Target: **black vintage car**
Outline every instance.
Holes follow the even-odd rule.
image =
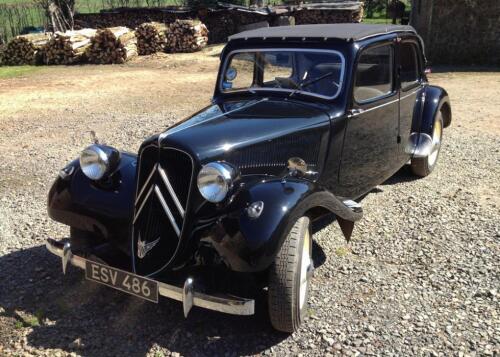
[[[451,124],[451,108],[446,90],[428,84],[425,73],[425,60],[422,40],[411,27],[355,24],[334,24],[267,28],[248,31],[232,36],[222,52],[220,69],[211,105],[159,134],[146,139],[136,155],[96,143],[86,148],[77,159],[61,170],[49,193],[48,212],[53,219],[70,226],[70,238],[62,241],[48,240],[47,249],[62,258],[64,273],[69,263],[85,270],[86,278],[156,303],[161,296],[182,301],[185,316],[195,306],[232,314],[250,315],[254,312],[255,290],[267,295],[271,323],[278,330],[291,332],[297,329],[304,317],[310,278],[313,272],[311,222],[325,215],[334,216],[346,238],[351,236],[354,225],[362,216],[362,209],[357,200],[408,163],[416,176],[427,176],[436,166],[443,129]]]

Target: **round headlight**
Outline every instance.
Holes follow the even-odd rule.
[[[212,162],[203,166],[198,175],[197,184],[201,195],[208,201],[216,203],[220,202],[224,199],[231,188],[235,177],[236,177],[236,170],[228,164],[219,162]]]
[[[95,144],[84,149],[80,155],[80,165],[83,172],[87,177],[93,180],[99,180],[107,174],[112,172],[117,166],[119,161],[119,153],[116,149],[109,147]]]

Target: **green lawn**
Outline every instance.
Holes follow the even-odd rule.
[[[363,23],[374,24],[391,24],[392,19],[380,18],[363,18]]]
[[[11,78],[15,77],[22,76],[33,73],[41,69],[41,67],[31,66],[8,66],[4,67],[0,67],[0,79]]]

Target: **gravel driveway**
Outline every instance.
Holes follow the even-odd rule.
[[[264,299],[257,301],[257,315],[250,317],[234,317],[194,308],[188,319],[184,319],[180,303],[164,299],[155,305],[85,281],[82,271],[72,268],[66,277],[61,274],[60,262],[46,251],[43,244],[47,237],[65,237],[69,228],[48,220],[45,209],[47,191],[58,170],[91,140],[86,132],[93,128],[105,142],[135,152],[142,140],[209,102],[218,61],[215,49],[202,54],[144,59],[126,66],[99,66],[48,68],[28,77],[0,81],[0,355],[168,356],[189,356],[377,354],[394,355],[498,355],[500,351],[500,124],[500,73],[450,71],[434,74],[430,81],[449,89],[455,120],[444,133],[444,142],[436,171],[429,178],[415,180],[405,168],[362,199],[366,217],[356,226],[351,243],[345,242],[336,223],[326,220],[316,227],[314,257],[317,268],[313,281],[309,317],[299,332],[289,336],[274,332],[268,324]]]

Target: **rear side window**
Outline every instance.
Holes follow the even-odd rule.
[[[410,42],[402,42],[400,49],[400,55],[401,59],[400,62],[401,68],[400,73],[401,87],[403,90],[407,90],[417,84],[419,79],[418,62],[417,52],[415,44]]]
[[[375,99],[387,95],[393,91],[393,49],[391,45],[386,45],[367,49],[361,54],[356,71],[356,80],[354,90],[354,97],[357,102],[362,102]]]

